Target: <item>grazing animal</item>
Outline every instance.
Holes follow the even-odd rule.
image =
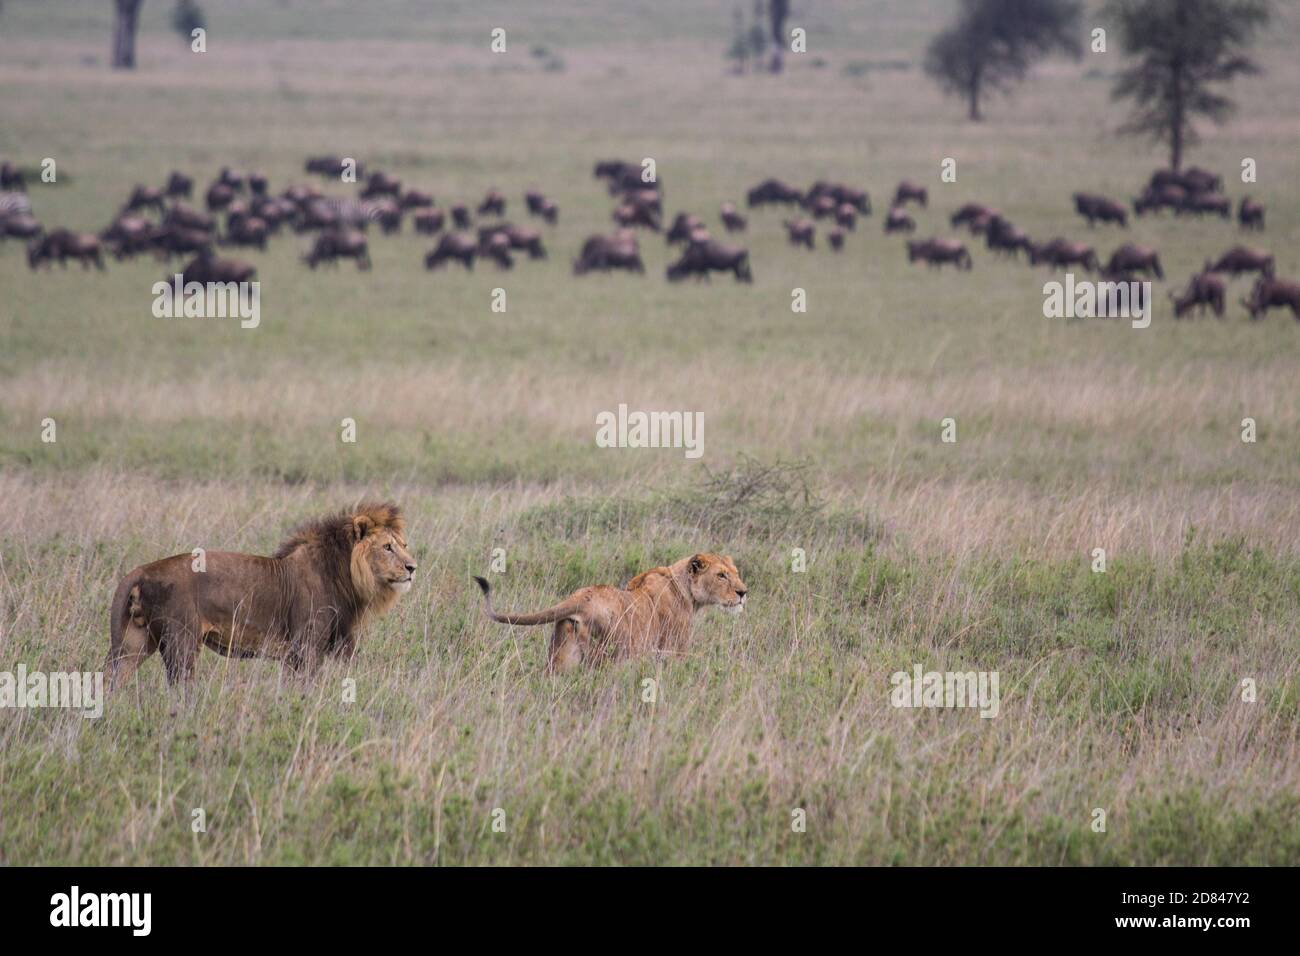
[[[217,182],[227,186],[235,192],[242,192],[244,187],[245,179],[243,175],[233,171],[227,167],[223,167],[220,171]]]
[[[679,212],[666,234],[666,241],[669,245],[689,241],[692,232],[703,227],[704,223],[698,216],[685,212]]]
[[[513,267],[514,261],[510,251],[510,238],[503,232],[491,232],[480,236],[478,253],[480,257],[485,257],[493,260],[500,268],[509,269]]]
[[[309,253],[304,257],[304,261],[314,270],[319,263],[324,262],[336,265],[339,258],[353,258],[359,270],[369,270],[372,264],[368,251],[368,243],[363,233],[350,229],[324,231],[316,239]]]
[[[1170,183],[1157,186],[1151,185],[1137,198],[1133,202],[1135,214],[1139,217],[1143,216],[1146,212],[1158,212],[1162,209],[1170,209],[1176,212],[1182,208],[1187,198],[1188,192],[1180,185]]]
[[[912,233],[916,227],[915,221],[901,207],[893,207],[888,212],[884,222],[884,232],[888,234],[896,232]]]
[[[668,267],[667,278],[671,281],[678,281],[691,274],[707,281],[711,271],[732,272],[737,281],[752,282],[748,250],[742,247],[725,244],[712,240],[690,244],[679,260]]]
[[[871,206],[868,194],[863,190],[859,190],[841,183],[825,181],[816,181],[804,196],[805,207],[813,208],[824,197],[830,200],[832,213],[841,204],[850,204],[862,214],[868,216],[871,212]]]
[[[809,199],[807,205],[815,220],[834,216],[837,206],[836,200],[830,195],[824,193]]]
[[[416,231],[423,234],[434,235],[443,228],[445,221],[445,211],[436,207],[431,209],[419,209],[414,215],[414,226]]]
[[[656,232],[660,231],[661,225],[659,218],[653,209],[645,205],[624,202],[615,209],[612,215],[613,220],[621,227],[625,228],[637,226],[648,228]]]
[[[26,191],[25,177],[21,169],[11,162],[5,161],[0,164],[0,190]]]
[[[1074,193],[1073,198],[1076,211],[1087,220],[1089,227],[1093,226],[1099,221],[1104,223],[1111,222],[1117,223],[1122,227],[1127,227],[1127,213],[1122,204],[1103,196],[1086,193]]]
[[[468,270],[472,270],[478,246],[473,237],[463,232],[449,232],[442,235],[437,246],[425,256],[425,266],[426,270],[433,270],[449,259],[458,261]]]
[[[152,244],[153,227],[149,221],[143,217],[123,214],[98,236],[112,251],[115,257],[120,261],[128,257],[148,250]]]
[[[402,193],[402,184],[399,180],[379,170],[374,170],[367,179],[365,187],[361,193],[361,199],[371,199],[386,195],[396,200],[400,200]]]
[[[251,215],[232,216],[228,221],[226,235],[223,240],[218,240],[223,244],[242,246],[254,246],[265,251],[269,232],[269,227],[265,220]]]
[[[1107,263],[1105,271],[1113,275],[1126,277],[1134,273],[1141,272],[1162,280],[1164,276],[1156,249],[1130,243],[1126,243],[1114,251]]]
[[[400,199],[399,205],[402,210],[417,208],[430,208],[435,205],[433,196],[426,192],[415,189],[410,189],[403,194]]]
[[[681,655],[686,652],[696,611],[715,605],[734,615],[743,612],[747,589],[732,558],[724,555],[702,552],[636,575],[624,588],[597,586],[581,588],[556,605],[532,614],[500,614],[492,608],[490,585],[484,577],[474,578],[483,592],[485,616],[498,623],[527,626],[554,624],[547,656],[546,673],[566,673],[578,667],[653,653]]]
[[[595,235],[588,238],[573,266],[573,275],[583,275],[592,270],[606,272],[612,269],[622,269],[644,275],[644,265],[640,256],[638,244],[634,234],[629,231],[621,231],[612,236]]]
[[[828,241],[832,249],[837,252],[842,250],[846,234],[844,228],[837,226],[831,229],[827,234]]]
[[[740,213],[734,203],[724,202],[720,209],[720,217],[725,229],[728,233],[745,231],[747,227],[747,218]]]
[[[555,225],[558,220],[558,205],[537,190],[528,190],[525,194],[526,207],[530,215],[538,216],[551,225]]]
[[[457,203],[452,206],[450,210],[454,227],[459,230],[466,230],[470,228],[471,224],[470,216],[468,208],[465,204]]]
[[[542,242],[542,235],[538,230],[525,226],[519,226],[507,222],[481,228],[479,232],[480,245],[486,242],[494,235],[501,235],[506,238],[507,248],[526,250],[532,259],[546,259],[546,251]]]
[[[506,208],[506,197],[496,189],[490,189],[477,209],[478,216],[491,215],[504,216]]]
[[[1260,276],[1255,283],[1248,299],[1243,299],[1242,303],[1248,309],[1251,319],[1257,319],[1266,314],[1267,310],[1274,307],[1290,308],[1295,319],[1300,321],[1300,283],[1278,279],[1270,275]]]
[[[620,178],[628,171],[636,171],[640,168],[637,164],[619,160],[605,160],[596,162],[593,174],[594,178],[611,180]]]
[[[238,260],[219,258],[202,251],[198,256],[183,267],[181,273],[183,283],[196,282],[204,284],[211,283],[239,283],[252,281],[256,276],[256,268],[250,264]],[[170,282],[173,276],[166,276],[165,280]]]
[[[211,232],[215,230],[216,225],[214,217],[177,200],[168,210],[163,219],[163,225]]]
[[[997,210],[979,203],[967,203],[958,209],[950,218],[950,224],[954,228],[965,223],[969,223],[982,219],[986,221],[1000,214]]]
[[[210,186],[205,196],[205,200],[208,210],[213,212],[225,209],[232,203],[235,197],[235,190],[226,183],[216,182]]]
[[[802,245],[811,250],[815,248],[815,224],[806,218],[800,217],[793,220],[784,220],[782,225],[786,228],[789,244],[797,246]]]
[[[1238,220],[1240,228],[1244,231],[1263,231],[1265,227],[1265,207],[1260,203],[1248,197],[1243,197],[1240,202],[1238,210]]]
[[[397,506],[390,504],[363,504],[356,508],[306,524],[291,534],[270,558],[223,551],[205,551],[203,571],[194,570],[194,556],[187,552],[135,568],[119,582],[110,609],[110,645],[105,668],[109,693],[121,686],[151,654],[160,652],[170,685],[192,679],[201,646],[237,660],[261,657],[280,660],[296,671],[312,672],[327,656],[350,658],[366,624],[391,609],[400,596],[410,589],[417,565],[406,545],[404,523]]]
[[[837,208],[835,212],[836,226],[844,230],[854,231],[855,229],[858,211],[856,207],[848,203],[841,203]]]
[[[1248,272],[1256,271],[1268,276],[1274,275],[1274,257],[1265,251],[1243,246],[1236,246],[1226,251],[1213,265],[1207,262],[1203,271],[1210,272],[1226,272],[1233,276]]]
[[[1030,265],[1045,263],[1052,267],[1057,268],[1078,264],[1091,271],[1099,271],[1098,259],[1093,248],[1082,243],[1071,242],[1062,238],[1056,238],[1042,246],[1029,245]]]
[[[167,258],[179,254],[210,254],[212,250],[213,234],[205,230],[189,228],[178,224],[165,223],[151,231],[149,238],[150,243],[160,258]]]
[[[934,238],[923,240],[910,240],[906,243],[909,263],[921,260],[934,267],[940,267],[945,263],[952,262],[957,268],[969,271],[973,266],[971,256],[963,244],[956,240],[941,238]]]
[[[93,265],[100,271],[105,270],[100,239],[96,235],[85,233],[76,233],[60,228],[48,233],[31,244],[28,249],[28,265],[34,272],[44,263],[51,263],[57,258],[61,267],[65,267],[69,258],[79,261],[85,269]]]
[[[804,200],[804,194],[794,187],[778,179],[768,178],[747,192],[747,202],[748,208],[766,204],[801,204]]]
[[[1208,305],[1216,316],[1222,318],[1224,313],[1226,290],[1226,284],[1222,277],[1214,273],[1202,272],[1193,276],[1183,293],[1177,294],[1171,291],[1169,294],[1174,303],[1174,318],[1181,318],[1194,307],[1200,312]]]
[[[194,179],[178,171],[171,171],[165,189],[167,197],[184,197],[189,198],[192,194]]]
[[[1026,233],[1001,216],[995,216],[989,221],[984,234],[987,248],[999,254],[1016,257],[1022,249],[1029,255],[1031,243]]]
[[[902,180],[896,190],[892,206],[898,208],[903,206],[910,201],[917,201],[923,208],[928,206],[928,192],[926,188],[908,180]]]
[[[151,206],[161,215],[165,213],[165,193],[163,189],[136,184],[125,206],[123,211],[137,211]]]
[[[269,181],[265,175],[257,172],[249,173],[248,180],[249,190],[253,196],[261,197],[266,195],[269,185]]]
[[[1205,214],[1215,214],[1226,220],[1231,217],[1231,202],[1226,196],[1210,193],[1188,193],[1180,206],[1175,209],[1175,215],[1181,215],[1187,213],[1200,217]]]
[[[43,225],[29,213],[14,213],[6,216],[0,216],[0,241],[6,238],[33,239],[39,237],[43,232]]]

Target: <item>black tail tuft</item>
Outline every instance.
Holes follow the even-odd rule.
[[[474,579],[477,583],[486,597],[490,592],[490,586],[488,581],[484,577],[475,576]]]

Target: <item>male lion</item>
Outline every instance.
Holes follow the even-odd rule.
[[[521,626],[555,623],[548,656],[547,672],[568,672],[584,662],[591,664],[613,657],[630,657],[650,651],[684,653],[695,612],[708,605],[718,605],[731,614],[743,611],[747,590],[731,557],[710,553],[699,553],[668,566],[655,568],[639,574],[623,589],[600,585],[582,588],[549,609],[531,614],[498,614],[492,608],[489,583],[482,577],[475,578],[484,594],[486,615],[493,621]]]
[[[416,565],[405,544],[403,520],[395,504],[363,504],[358,508],[302,525],[285,540],[273,557],[210,551],[199,557],[182,553],[137,568],[122,578],[112,602],[110,625],[111,643],[106,666],[110,692],[129,677],[155,649],[161,653],[169,683],[191,679],[201,643],[227,657],[281,659],[295,670],[316,668],[324,654],[347,656],[353,652],[358,632],[368,618],[385,613],[410,586]]]

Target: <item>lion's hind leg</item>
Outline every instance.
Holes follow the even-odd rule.
[[[568,673],[581,665],[583,661],[586,641],[585,625],[570,617],[556,622],[555,628],[551,637],[546,670],[548,674]]]

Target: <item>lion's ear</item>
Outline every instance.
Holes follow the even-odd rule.
[[[696,554],[691,559],[688,566],[690,573],[697,574],[705,568],[707,563],[703,554]]]
[[[361,541],[373,526],[373,521],[368,515],[357,515],[353,517],[353,530],[354,540],[358,542]]]

